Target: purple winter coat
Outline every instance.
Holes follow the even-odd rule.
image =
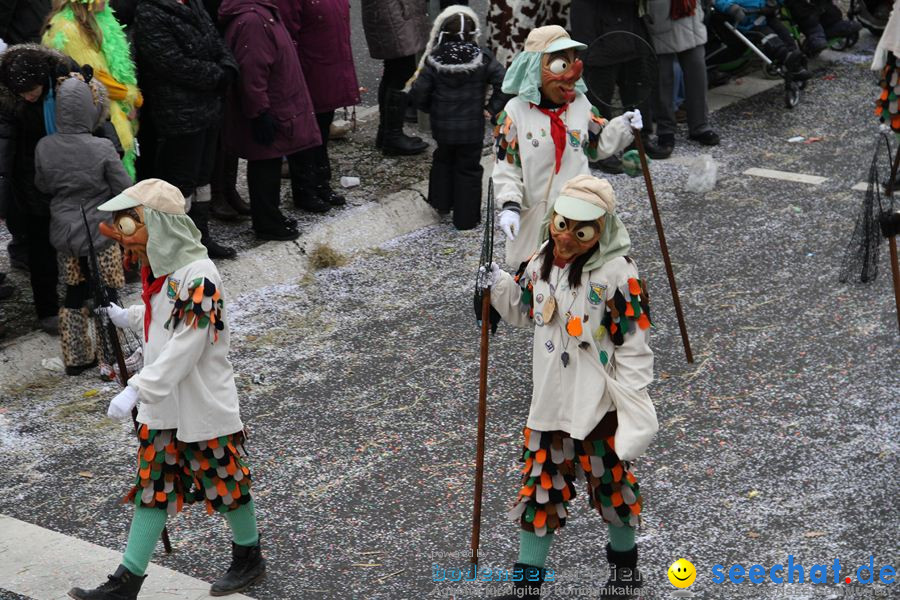
[[[227,102],[224,134],[225,146],[246,160],[263,160],[289,155],[304,149],[321,145],[321,139],[307,87],[292,40],[280,17],[274,0],[224,0],[219,9],[220,20],[225,26],[225,38],[240,67],[240,77],[232,89]],[[268,147],[255,142],[251,133],[251,120],[267,111],[277,122],[275,142]]]
[[[352,56],[349,5],[349,0],[276,0],[289,33],[294,40],[316,113],[323,113],[343,107],[355,105],[360,102],[359,87]]]

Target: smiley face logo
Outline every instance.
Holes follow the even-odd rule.
[[[696,570],[693,564],[685,559],[681,558],[671,564],[667,572],[668,577],[673,586],[680,588],[687,588],[694,583],[696,576]]]

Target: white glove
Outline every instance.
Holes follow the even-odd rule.
[[[127,329],[130,325],[128,315],[128,311],[114,303],[110,303],[109,307],[103,307],[101,310],[105,311],[111,322],[117,327],[123,329]]]
[[[640,110],[636,109],[633,111],[628,111],[622,114],[628,122],[631,127],[636,130],[641,130],[643,126],[642,117]]]
[[[501,275],[500,266],[493,261],[490,266],[490,272],[486,270],[485,266],[481,266],[479,270],[481,275],[479,279],[481,289],[483,290],[493,287],[499,283]]]
[[[114,397],[110,403],[107,413],[108,417],[115,420],[123,420],[127,418],[138,401],[138,392],[132,387],[126,386],[121,392]]]
[[[520,217],[519,212],[508,209],[500,211],[499,218],[500,226],[509,241],[514,240],[518,233],[520,228]]]

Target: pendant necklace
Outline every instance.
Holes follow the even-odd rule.
[[[577,298],[577,290],[573,290],[573,298],[565,314],[566,318],[565,325],[561,327],[562,349],[561,360],[565,369],[568,365],[570,358],[567,348],[571,339],[567,335],[573,337],[579,337],[583,331],[580,317],[572,316],[571,309]],[[549,323],[548,319],[552,317],[556,307],[555,292],[559,285],[560,280],[567,267],[561,268],[557,267],[558,271],[556,281],[556,285],[552,287],[550,296],[544,308],[544,315],[545,323]],[[548,316],[548,307],[549,308],[549,318]]]

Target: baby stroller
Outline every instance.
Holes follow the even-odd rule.
[[[747,36],[754,36],[753,32],[744,34],[732,25],[730,17],[712,8],[709,12],[708,31],[712,32],[719,43],[712,46],[708,41],[706,58],[708,71],[712,69],[733,75],[739,72],[756,56],[762,61],[764,71],[768,77],[784,79],[784,103],[787,108],[793,108],[800,102],[801,92],[806,86],[807,80],[790,77],[789,69],[783,64],[776,63],[763,53]],[[710,81],[716,80],[716,75],[710,72]]]
[[[848,19],[855,19],[871,32],[875,37],[880,37],[886,26],[889,18],[893,3],[889,0],[851,0],[847,15]]]

